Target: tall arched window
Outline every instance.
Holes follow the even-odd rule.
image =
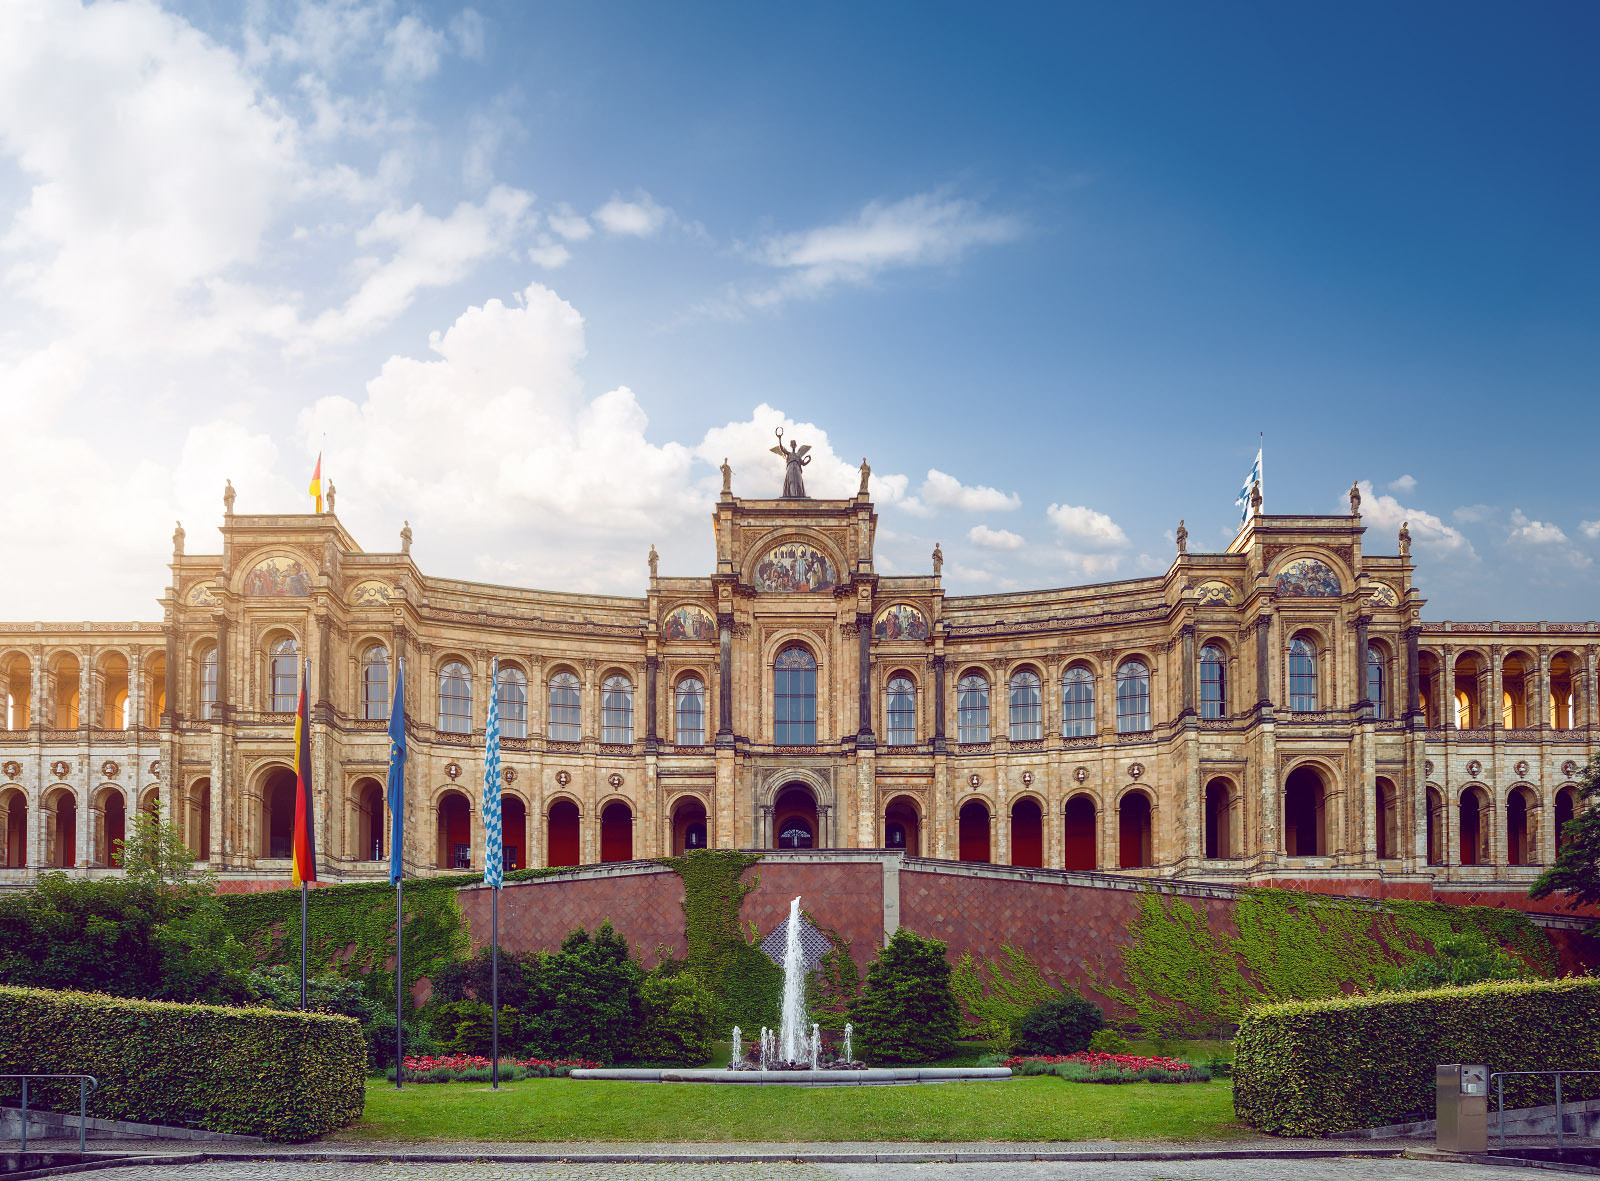
[[[887,744],[891,746],[903,746],[914,745],[916,741],[916,691],[914,682],[906,675],[896,675],[888,682],[885,692],[885,705]]]
[[[1090,670],[1081,666],[1068,668],[1063,677],[1063,737],[1092,737],[1095,732],[1094,678]]]
[[[1388,718],[1386,688],[1385,663],[1383,651],[1375,645],[1369,645],[1367,653],[1367,697],[1372,702],[1375,718]]]
[[[580,683],[576,675],[570,672],[558,672],[550,678],[548,692],[548,722],[549,738],[555,741],[576,742],[581,741],[582,731]]]
[[[1024,741],[1042,739],[1042,703],[1041,682],[1039,676],[1031,670],[1020,670],[1012,676],[1009,686],[1009,736],[1011,741]]]
[[[626,676],[618,674],[606,678],[602,683],[601,708],[602,742],[610,744],[631,744],[634,738],[633,715],[633,685]]]
[[[381,644],[371,644],[363,653],[361,663],[361,717],[368,720],[386,720],[389,715],[390,698],[388,653],[386,647]]]
[[[1208,644],[1201,649],[1200,660],[1201,717],[1209,719],[1220,719],[1227,717],[1226,656],[1219,646]]]
[[[1148,667],[1140,660],[1128,660],[1118,667],[1116,675],[1116,721],[1118,733],[1133,733],[1151,730],[1150,679]]]
[[[438,730],[449,733],[470,733],[472,728],[472,694],[471,673],[466,664],[459,661],[450,661],[440,668],[438,686],[439,695],[438,716]]]
[[[698,746],[705,744],[706,687],[699,677],[690,675],[678,680],[675,691],[675,744],[687,746]]]
[[[1289,652],[1289,682],[1290,710],[1300,712],[1316,711],[1319,706],[1317,656],[1314,645],[1305,637],[1297,636],[1292,641]]]
[[[216,646],[209,646],[202,655],[200,663],[199,700],[199,716],[203,719],[209,719],[214,716],[218,692],[218,652]]]
[[[963,743],[981,743],[990,741],[989,682],[982,674],[972,673],[959,679],[957,691],[958,742]]]
[[[525,738],[527,734],[527,679],[525,673],[517,666],[503,666],[499,669],[496,686],[497,704],[502,736],[512,738]]]
[[[291,637],[277,640],[270,648],[269,669],[269,707],[272,713],[293,713],[297,708],[299,672],[298,648],[296,640]]]
[[[796,645],[780,652],[774,664],[774,742],[780,745],[810,745],[816,743],[816,689],[817,667],[815,659],[807,649]]]

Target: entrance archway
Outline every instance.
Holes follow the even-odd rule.
[[[527,868],[526,808],[522,800],[516,796],[507,794],[502,796],[502,841],[504,857],[504,866],[506,870]]]
[[[1011,810],[1011,862],[1012,866],[1043,868],[1043,834],[1042,811],[1037,801],[1030,797],[1020,797],[1014,803]]]
[[[1555,803],[1555,841],[1556,851],[1558,854],[1565,841],[1564,827],[1575,817],[1578,795],[1577,789],[1571,785],[1561,788],[1557,793]]]
[[[1206,785],[1205,800],[1205,858],[1210,859],[1229,859],[1233,858],[1232,821],[1232,796],[1231,783],[1223,778],[1214,778]]]
[[[1530,816],[1534,807],[1533,795],[1526,787],[1512,788],[1507,800],[1507,858],[1511,865],[1530,865],[1536,861]]]
[[[818,831],[818,816],[814,794],[808,786],[796,782],[785,786],[778,794],[774,803],[773,830],[775,847],[780,849],[811,848],[819,846]]]
[[[1478,786],[1468,786],[1460,795],[1460,863],[1465,866],[1491,863],[1491,822],[1492,812],[1486,793]]]
[[[77,802],[74,794],[69,789],[59,789],[51,798],[48,806],[53,809],[54,814],[48,863],[53,867],[68,868],[76,864],[76,838]]]
[[[703,802],[697,797],[690,796],[682,798],[675,804],[672,814],[672,847],[674,856],[680,856],[691,850],[708,848],[706,810]]]
[[[570,800],[558,799],[550,805],[547,820],[547,865],[554,867],[563,866],[575,866],[580,864],[580,840],[579,811],[577,805]]]
[[[1065,869],[1092,871],[1097,869],[1096,811],[1093,799],[1085,794],[1079,792],[1066,802],[1064,815],[1065,827]]]
[[[885,847],[894,850],[902,850],[911,856],[920,856],[920,822],[915,802],[907,796],[897,796],[890,800],[885,811]]]
[[[105,866],[121,866],[121,852],[117,844],[126,838],[126,804],[122,790],[113,786],[107,786],[102,790],[99,803],[100,812],[99,829],[95,846],[97,864]]]
[[[991,859],[990,842],[990,816],[988,807],[982,800],[972,799],[961,807],[958,817],[958,839],[959,857],[960,861],[988,863]]]
[[[385,806],[383,789],[375,778],[366,777],[356,780],[353,792],[356,804],[356,841],[354,853],[354,860],[377,862],[382,861],[385,854]]]
[[[295,773],[289,768],[280,766],[270,769],[263,783],[262,798],[261,857],[273,859],[287,859],[291,857],[293,834],[293,815],[297,784]]]
[[[609,803],[602,809],[600,831],[600,859],[603,863],[633,860],[633,815],[627,803],[617,800]]]
[[[466,796],[456,790],[448,790],[441,796],[438,804],[436,865],[442,869],[466,870],[471,868],[471,806]]]
[[[1135,789],[1125,794],[1119,804],[1119,851],[1121,868],[1149,867],[1153,861],[1152,811],[1150,798],[1144,791]]]
[[[20,868],[26,866],[27,806],[26,796],[21,790],[13,788],[0,793],[0,820],[4,821],[3,838],[0,842],[0,864],[7,868]]]
[[[1284,837],[1286,854],[1291,857],[1325,856],[1327,851],[1325,835],[1326,811],[1326,790],[1321,774],[1312,766],[1302,765],[1291,772],[1286,781],[1284,799]]]

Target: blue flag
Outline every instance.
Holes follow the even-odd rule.
[[[390,852],[390,884],[397,884],[403,876],[404,767],[407,751],[403,679],[404,675],[404,658],[396,662],[396,673],[388,729],[391,744],[388,771],[387,799],[391,814]]]
[[[1261,482],[1263,466],[1263,451],[1259,448],[1251,472],[1246,478],[1236,503],[1241,509],[1241,527],[1250,517],[1252,512],[1251,501],[1251,494],[1253,486]]]
[[[485,756],[485,773],[482,810],[485,833],[485,860],[484,883],[498,889],[503,883],[504,860],[502,828],[500,756],[500,731],[498,697],[498,659],[496,658],[491,672]]]

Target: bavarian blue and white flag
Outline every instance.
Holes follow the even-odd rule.
[[[396,672],[388,728],[391,745],[388,769],[387,795],[391,818],[390,847],[390,884],[398,884],[403,875],[404,768],[407,752],[403,679],[405,662],[402,657],[396,663]]]
[[[1248,520],[1251,514],[1251,493],[1253,485],[1262,481],[1263,455],[1262,449],[1258,449],[1252,470],[1245,480],[1239,496],[1235,502],[1241,509],[1241,526]]]
[[[498,657],[493,663],[489,687],[489,700],[485,760],[485,776],[483,798],[483,817],[485,832],[485,860],[484,883],[495,888],[502,887],[504,862],[502,826],[500,751],[500,730],[498,700]]]

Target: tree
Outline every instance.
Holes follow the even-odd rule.
[[[1592,757],[1579,776],[1579,807],[1560,835],[1561,846],[1554,862],[1535,881],[1529,892],[1530,899],[1539,900],[1558,893],[1565,896],[1565,904],[1572,909],[1600,904],[1600,810],[1593,806],[1600,797],[1600,754]],[[1589,931],[1595,933],[1598,922]]]
[[[879,1062],[928,1062],[949,1054],[954,1049],[959,1011],[950,983],[951,970],[944,943],[920,937],[901,927],[869,967],[864,990],[850,1011],[864,1059]]]
[[[1029,1054],[1064,1055],[1076,1053],[1087,1048],[1093,1035],[1104,1027],[1104,1018],[1099,1008],[1082,996],[1060,996],[1035,1006],[1022,1015],[1013,1026],[1015,1052]]]
[[[180,828],[142,810],[131,817],[127,836],[115,842],[117,854],[127,880],[166,890],[175,888],[180,892],[188,892],[198,887],[203,890],[214,885],[214,874],[195,870],[195,856],[185,843]]]
[[[1499,947],[1492,945],[1482,931],[1471,930],[1441,938],[1437,943],[1432,956],[1424,956],[1388,973],[1380,982],[1385,991],[1418,991],[1437,987],[1468,985],[1485,981],[1518,979],[1528,975],[1526,967]]]

